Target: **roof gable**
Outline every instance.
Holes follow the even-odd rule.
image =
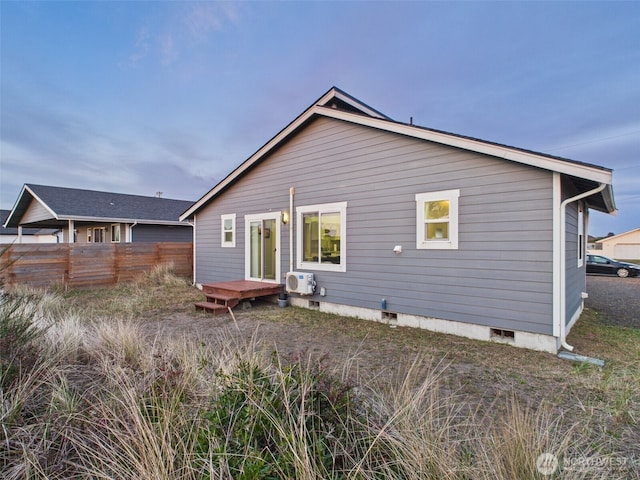
[[[614,235],[604,238],[598,240],[594,243],[607,243],[610,241],[617,241],[624,237],[629,236],[634,237],[639,234],[640,234],[640,228],[636,228],[629,231]]]
[[[11,211],[2,209],[0,212],[0,235],[6,235],[17,236],[19,232],[17,227],[6,228],[3,226],[8,218]],[[59,230],[55,229],[31,228],[22,228],[22,235],[51,235],[55,234]]]
[[[61,221],[68,220],[83,221],[114,221],[170,224],[179,224],[179,215],[193,204],[188,201],[89,190],[29,184],[25,184],[15,205],[6,222],[6,227],[17,227],[32,201],[36,201],[50,213],[52,220]]]
[[[195,203],[181,216],[183,220],[190,217],[230,186],[239,178],[315,117],[320,116],[437,143],[491,156],[562,174],[576,180],[577,187],[588,190],[603,183],[607,186],[598,199],[589,205],[593,208],[611,213],[615,211],[612,188],[612,170],[594,165],[469,137],[394,121],[339,89],[333,87],[240,165]]]

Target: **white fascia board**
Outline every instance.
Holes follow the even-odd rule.
[[[487,143],[480,140],[471,139],[425,129],[409,125],[364,116],[325,107],[321,108],[316,107],[317,113],[324,116],[404,135],[476,152],[540,168],[594,181],[600,183],[612,184],[612,172],[585,165],[577,164],[503,146]]]
[[[356,101],[352,98],[345,95],[341,92],[335,89],[331,89],[326,95],[322,97],[320,101],[317,102],[317,105],[323,105],[332,98],[336,98],[356,108],[373,117],[381,119],[387,119],[389,118],[381,114],[370,107],[362,103]]]
[[[39,197],[26,185],[23,187],[30,193],[32,197],[38,201],[54,218],[59,219],[58,215]]]
[[[59,220],[59,218],[55,212],[25,184],[24,184],[21,191],[4,224],[3,225],[6,229],[6,225],[8,225],[14,215],[15,211],[19,204],[23,201],[25,193],[26,191],[34,199],[40,203],[52,216],[54,219]]]
[[[316,105],[307,110],[288,125],[262,147],[240,165],[197,202],[178,218],[182,221],[187,219],[232,182],[252,167],[261,157],[265,155],[298,128],[312,116],[318,108]]]
[[[83,217],[73,216],[61,216],[58,220],[81,222],[106,223],[124,223],[131,224],[135,223],[139,224],[159,225],[180,226],[185,225],[189,226],[192,225],[186,222],[178,221],[143,219],[121,218],[93,217],[87,216]]]
[[[384,119],[374,112],[377,118],[352,113],[319,105],[334,97],[341,98],[351,104],[354,102],[332,89],[313,106],[309,108],[293,121],[250,157],[179,217],[182,222],[191,216],[237,178],[246,172],[260,159],[297,129],[314,115],[327,117],[403,135],[455,147],[496,157],[552,171],[611,185],[612,181],[612,172],[585,165],[575,164],[568,162],[481,141],[429,130]],[[357,108],[366,108],[362,104],[357,104]]]

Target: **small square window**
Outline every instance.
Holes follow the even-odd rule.
[[[236,233],[235,229],[236,221],[236,214],[226,214],[221,216],[221,247],[226,248],[235,248],[236,244]]]
[[[458,206],[459,190],[448,190],[444,191],[416,194],[416,249],[458,249]]]

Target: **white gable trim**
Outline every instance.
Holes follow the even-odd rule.
[[[429,141],[489,155],[524,164],[586,179],[601,183],[611,183],[612,179],[611,172],[587,165],[576,164],[500,145],[492,144],[469,138],[460,137],[450,134],[429,130],[414,126],[367,117],[338,110],[321,107],[316,107],[318,114],[325,116],[408,136]]]
[[[353,106],[358,109],[371,116],[377,118],[390,120],[389,118],[381,114],[375,110],[368,106],[346,95],[342,92],[334,88],[333,88],[324,95],[319,100],[314,106],[325,106],[331,99],[335,98]]]
[[[26,185],[24,185],[23,190],[18,198],[18,200],[15,205],[17,205],[22,197],[23,193],[24,195],[25,190],[29,192],[29,193],[32,197],[34,199],[42,205],[56,220],[60,220],[60,219],[56,213],[56,212],[51,209],[47,204]]]
[[[612,184],[612,172],[588,165],[573,163],[505,146],[492,144],[478,140],[430,130],[385,119],[376,112],[374,117],[321,106],[333,97],[337,97],[362,110],[370,108],[343,95],[338,91],[332,89],[315,104],[306,110],[252,155],[181,215],[180,221],[187,219],[248,170],[263,157],[315,115],[344,121],[356,124],[463,149],[496,157],[551,171],[586,179],[601,183]]]

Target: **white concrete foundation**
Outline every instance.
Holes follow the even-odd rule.
[[[520,331],[514,331],[514,338],[503,338],[492,336],[491,327],[487,326],[406,314],[401,313],[391,314],[379,310],[331,303],[322,301],[315,296],[312,301],[319,305],[319,311],[401,326],[423,329],[436,332],[455,335],[478,340],[509,344],[518,347],[557,354],[559,347],[559,340],[553,336]],[[293,297],[289,298],[291,305],[304,308],[309,308],[310,299],[306,297]],[[570,323],[571,326],[579,316],[579,311]]]

